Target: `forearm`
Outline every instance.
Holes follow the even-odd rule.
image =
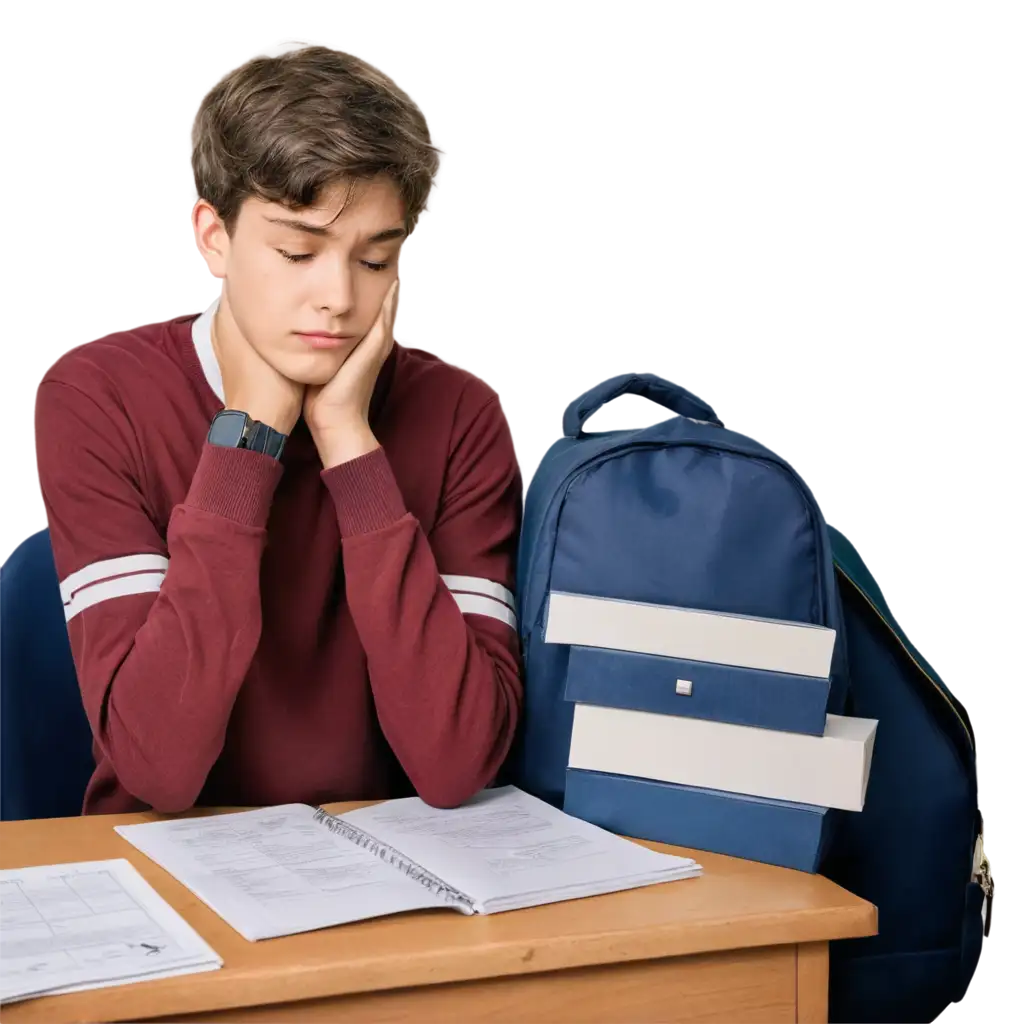
[[[262,632],[258,571],[265,542],[265,522],[280,466],[267,456],[206,445],[186,499],[172,511],[167,533],[168,566],[159,591],[127,644],[119,643],[109,618],[130,611],[125,599],[119,612],[117,600],[85,610],[81,616],[93,616],[82,631],[72,630],[82,688],[97,740],[125,788],[158,811],[169,812],[191,808],[223,746],[228,720]]]
[[[432,548],[418,521],[408,512],[383,451],[376,451],[324,472],[324,480],[332,494],[338,514],[350,610],[365,651],[376,706],[384,734],[422,799],[437,806],[456,806],[492,782],[510,746],[518,719],[521,696],[517,635],[513,626],[499,618],[476,615],[472,626],[441,576]],[[492,602],[497,613],[505,606]]]
[[[490,619],[472,628],[440,576],[427,540],[415,519],[407,517],[378,536],[347,540],[344,545],[347,584],[352,615],[368,658],[370,680],[383,732],[420,796],[431,805],[452,807],[460,804],[493,781],[511,745],[520,710],[519,667],[515,653],[498,635],[513,632],[508,625]]]

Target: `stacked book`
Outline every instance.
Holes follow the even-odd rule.
[[[570,645],[564,698],[575,703],[563,810],[614,832],[816,872],[836,823],[836,810],[863,810],[877,721],[826,713],[836,631],[814,624],[552,591],[550,597],[544,642]]]

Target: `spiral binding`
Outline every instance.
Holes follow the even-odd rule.
[[[442,896],[446,903],[463,905],[473,911],[473,900],[469,895],[450,885],[397,850],[360,829],[334,816],[321,807],[315,812],[314,820],[324,825],[334,833],[343,835],[346,839],[376,855],[386,863],[397,868],[414,880],[436,894]]]

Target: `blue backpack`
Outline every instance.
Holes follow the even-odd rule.
[[[966,712],[901,632],[875,583],[847,539],[827,525],[807,485],[787,462],[754,440],[725,428],[710,406],[684,389],[652,374],[623,374],[592,388],[565,409],[562,438],[549,448],[527,490],[517,570],[517,607],[525,677],[524,716],[507,767],[509,780],[559,808],[563,805],[574,704],[564,698],[570,646],[544,642],[549,593],[555,591],[812,623],[836,629],[827,712],[879,719],[864,811],[841,812],[820,871],[878,907],[878,935],[830,943],[830,1021],[931,1021],[948,1003],[961,998],[975,969],[990,908],[991,880],[981,847],[981,817],[977,808],[974,738]],[[582,425],[601,406],[622,394],[644,395],[677,415],[647,428],[585,434]]]

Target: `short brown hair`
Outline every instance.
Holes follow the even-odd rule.
[[[232,236],[242,204],[249,195],[297,210],[315,203],[324,187],[348,180],[350,196],[355,182],[386,174],[395,183],[404,203],[406,232],[411,233],[424,209],[439,166],[439,150],[432,145],[426,121],[418,106],[389,77],[355,56],[323,46],[309,45],[275,56],[257,56],[224,76],[203,98],[192,127],[192,166],[198,196],[211,203]]]

